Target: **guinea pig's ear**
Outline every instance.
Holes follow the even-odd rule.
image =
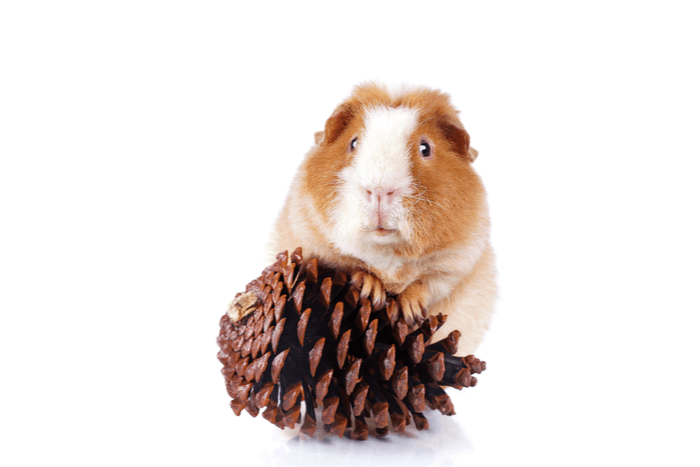
[[[452,150],[461,156],[467,158],[470,162],[474,162],[479,152],[470,148],[470,137],[459,121],[455,121],[445,117],[438,119],[438,125],[442,134],[450,143]]]
[[[331,116],[326,122],[324,131],[315,133],[315,140],[317,145],[324,144],[331,144],[337,140],[349,124],[354,116],[354,109],[348,104],[342,104],[338,107],[337,107]]]

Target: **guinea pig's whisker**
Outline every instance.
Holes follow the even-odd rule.
[[[415,194],[410,194],[405,197],[412,200],[414,205],[421,201],[425,202],[429,204],[437,204],[436,202],[431,200],[424,196],[423,196],[426,191],[426,189],[422,187],[416,186],[415,189]]]

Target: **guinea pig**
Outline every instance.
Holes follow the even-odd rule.
[[[315,134],[315,143],[299,167],[284,205],[274,226],[269,245],[270,254],[301,247],[305,258],[318,258],[319,262],[353,273],[352,280],[375,306],[382,305],[387,292],[395,294],[406,322],[413,327],[428,315],[445,314],[448,320],[433,338],[435,342],[456,329],[461,332],[457,355],[471,355],[482,341],[490,323],[497,294],[494,256],[489,238],[490,226],[485,187],[472,166],[479,152],[470,147],[470,140],[447,94],[424,87],[401,86],[397,87],[369,83],[357,86],[351,96],[339,105],[325,123],[324,130]]]

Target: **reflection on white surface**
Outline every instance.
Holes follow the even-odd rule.
[[[430,430],[419,432],[412,427],[407,428],[405,435],[391,431],[385,438],[370,438],[365,441],[356,441],[327,434],[320,427],[317,431],[316,437],[312,439],[299,434],[298,430],[285,430],[274,435],[269,446],[261,451],[258,458],[260,465],[279,467],[330,465],[337,467],[371,465],[409,466],[418,463],[422,466],[444,466],[461,465],[456,460],[469,454],[472,449],[469,439],[455,419],[430,410],[426,415],[430,424]]]

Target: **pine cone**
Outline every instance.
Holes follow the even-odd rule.
[[[401,433],[412,420],[418,430],[428,429],[428,422],[422,413],[428,407],[449,416],[455,413],[451,400],[441,386],[461,388],[475,386],[478,380],[471,375],[485,371],[485,363],[471,355],[463,358],[455,356],[460,333],[455,330],[439,342],[431,343],[430,338],[446,321],[443,315],[431,316],[413,331],[404,321],[394,297],[389,296],[386,305],[373,311],[369,300],[359,299],[359,291],[342,271],[321,267],[316,260],[303,261],[300,248],[289,257],[286,252],[278,255],[277,262],[264,270],[262,275],[248,284],[245,293],[237,295],[220,322],[218,358],[224,366],[222,370],[234,413],[239,416],[243,409],[255,417],[262,410],[262,417],[281,428],[293,428],[300,422],[304,403],[302,432],[313,437],[317,423],[317,408],[326,430],[342,437],[351,426],[350,438],[368,439],[368,420],[373,419],[377,436],[387,435],[390,424]]]

